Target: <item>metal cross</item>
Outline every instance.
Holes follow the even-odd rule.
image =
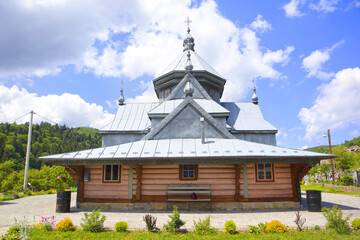
[[[189,17],[188,15],[187,18],[185,22],[185,24],[186,22],[189,30],[190,28],[190,23],[192,22]]]

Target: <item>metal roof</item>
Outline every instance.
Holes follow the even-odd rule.
[[[100,131],[141,131],[151,126],[151,122],[148,116],[148,112],[160,103],[130,103],[119,106],[117,112],[113,121],[102,129]]]
[[[255,130],[253,131],[260,130],[277,131],[277,129],[263,118],[261,111],[258,105],[251,103],[240,103],[228,102],[219,103],[224,107],[231,112],[227,120],[227,124],[231,126],[235,130]]]
[[[229,110],[226,109],[216,102],[212,100],[202,99],[194,99],[195,102],[201,106],[204,110],[210,114],[213,113],[221,113],[229,115],[230,114]],[[177,99],[175,100],[167,100],[161,103],[161,104],[150,111],[149,114],[168,114],[172,112],[180,103],[184,101],[184,99]]]
[[[225,157],[240,158],[293,158],[316,158],[320,159],[333,158],[334,155],[320,153],[300,150],[250,142],[238,139],[207,138],[205,144],[201,143],[201,139],[172,139],[150,140],[142,140],[113,146],[91,149],[68,153],[40,157],[41,160],[92,160],[96,161],[101,160],[128,160],[132,159],[136,160],[150,160],[154,158],[180,159],[185,158],[221,158]],[[146,161],[142,162],[146,165]]]
[[[191,51],[191,61],[193,66],[193,70],[191,71],[206,71],[211,73],[222,78],[223,78],[220,74],[213,69],[209,64],[198,55],[195,51]],[[163,71],[156,75],[155,79],[170,72],[175,71],[185,71],[184,67],[185,67],[187,60],[187,50],[180,55],[166,68]]]

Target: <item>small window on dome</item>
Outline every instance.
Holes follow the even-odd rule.
[[[165,89],[164,92],[164,99],[166,99],[171,92],[171,89],[169,88],[167,89]]]

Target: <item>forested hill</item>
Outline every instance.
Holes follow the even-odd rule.
[[[84,127],[78,128],[71,128],[64,126],[54,125],[44,122],[32,125],[32,133],[30,163],[30,168],[40,169],[42,162],[36,159],[41,156],[87,149],[101,146],[101,137],[98,130]],[[24,168],[25,164],[28,130],[28,123],[19,125],[6,123],[0,123],[0,164],[9,160],[15,163],[14,169],[18,171]]]
[[[358,137],[353,139],[349,141],[345,140],[346,141],[342,144],[338,145],[332,145],[332,147],[338,146],[345,147],[346,149],[354,145],[356,145],[360,146],[360,136]],[[325,146],[319,146],[313,147],[306,149],[305,150],[309,151],[325,153],[329,153],[329,146],[327,145]]]

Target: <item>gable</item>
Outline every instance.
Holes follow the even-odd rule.
[[[185,84],[186,84],[189,79],[194,89],[193,98],[200,99],[205,99],[212,100],[208,93],[205,90],[201,85],[194,77],[192,74],[188,73],[185,76],[174,89],[167,98],[166,100],[183,99],[185,98],[184,87],[185,89]]]
[[[212,137],[217,138],[234,138],[227,130],[224,126],[223,126],[217,121],[198,104],[190,97],[188,97],[178,106],[147,134],[142,140],[157,139],[187,138],[201,138],[202,130],[202,124],[200,121],[200,117],[204,117],[204,132],[206,138]]]

